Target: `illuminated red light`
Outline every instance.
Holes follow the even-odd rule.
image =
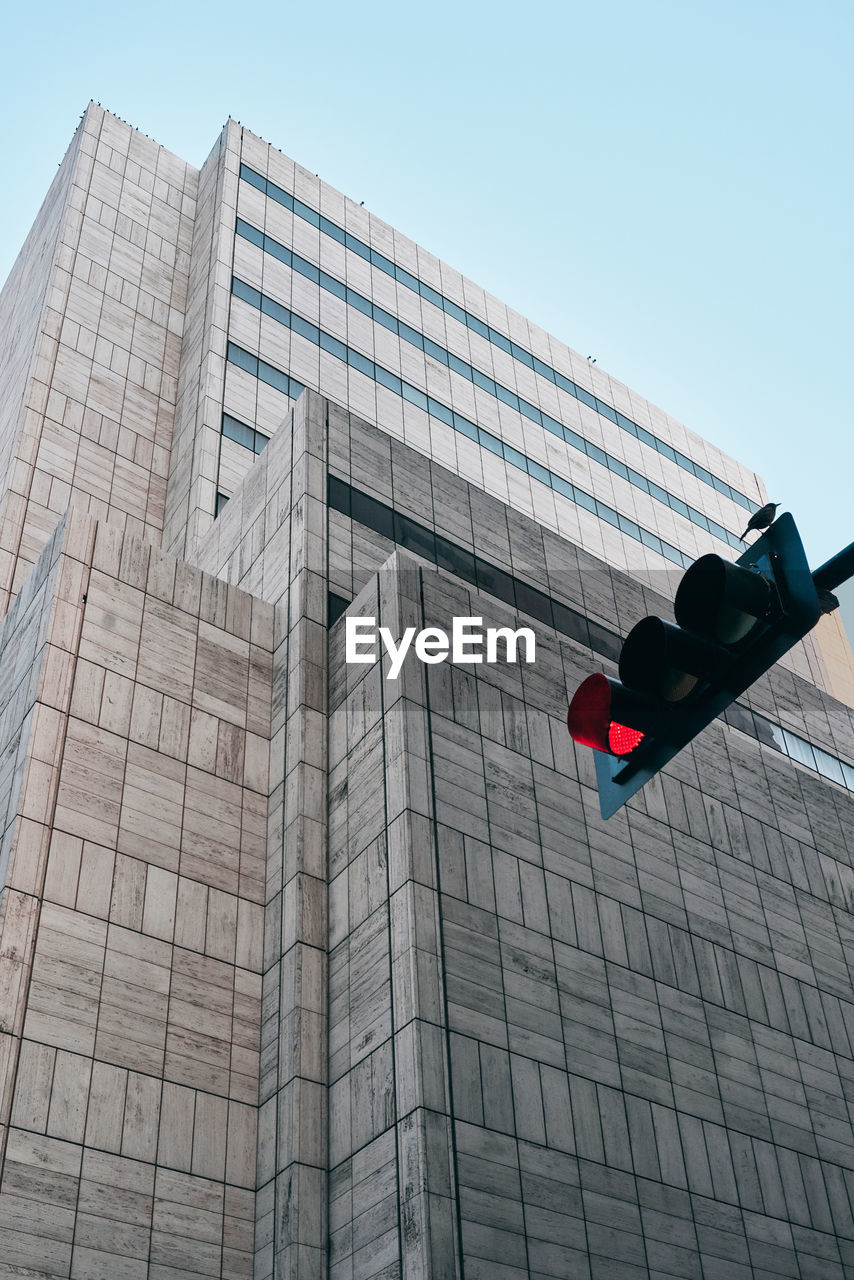
[[[608,739],[610,750],[618,757],[626,756],[632,753],[643,739],[645,735],[638,730],[611,721],[608,731]]]
[[[589,677],[579,686],[570,704],[567,719],[569,733],[575,742],[618,757],[629,756],[643,740],[645,733],[612,720],[612,684],[604,674],[596,674]]]

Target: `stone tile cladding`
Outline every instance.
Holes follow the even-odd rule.
[[[379,668],[347,668],[341,661],[342,624],[330,632],[328,674],[323,636],[312,627],[297,642],[312,662],[308,688],[282,642],[298,633],[300,609],[321,617],[326,582],[338,595],[360,593],[350,610],[402,625],[443,624],[453,612],[484,616],[486,622],[510,622],[503,605],[475,596],[449,575],[401,570],[404,556],[381,569],[393,546],[323,506],[323,460],[330,470],[568,603],[622,630],[664,600],[317,396],[305,396],[211,531],[202,567],[278,601],[274,689],[285,689],[293,707],[277,707],[274,696],[275,777],[290,776],[294,841],[271,853],[266,969],[272,1009],[279,995],[279,1081],[300,1072],[324,1086],[287,1106],[278,1090],[278,1157],[273,1157],[272,1067],[259,1146],[267,1146],[263,1176],[259,1175],[259,1275],[321,1275],[324,1222],[297,1194],[285,1213],[280,1191],[284,1168],[310,1170],[319,1127],[328,1123],[329,1274],[515,1276],[854,1276],[854,1135],[848,1113],[854,1075],[854,1003],[851,1001],[852,797],[718,722],[609,825],[599,819],[591,760],[575,753],[563,727],[568,690],[600,665],[585,647],[538,627],[540,655],[534,668],[408,668],[396,686],[379,679]],[[850,759],[854,736],[850,710],[778,667],[751,691],[751,705]],[[304,956],[323,966],[328,948],[328,1023],[314,1018],[309,1047],[297,1064],[283,1050],[280,1028],[296,1007],[311,1012],[311,984],[293,963],[283,984],[278,957],[304,942]],[[328,887],[311,876],[302,832],[328,825]],[[279,862],[291,868],[291,896],[300,933],[280,943]],[[326,706],[328,736],[322,745],[315,727],[287,745],[286,724],[302,709]]]
[[[0,418],[0,457],[6,464],[0,523],[0,591],[5,605],[22,584],[62,514],[71,503],[155,543],[161,538],[199,173],[114,116],[90,104],[0,302],[0,315],[23,321],[3,378],[10,382]]]
[[[0,905],[0,1275],[171,1278],[192,1275],[252,1277],[272,637],[271,608],[89,516],[71,512],[48,544],[0,631],[0,790],[4,811]]]

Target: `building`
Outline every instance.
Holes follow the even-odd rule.
[[[563,726],[568,694],[592,668],[613,663],[621,635],[644,613],[666,610],[674,573],[706,550],[729,552],[765,492],[757,477],[231,121],[198,171],[92,103],[86,112],[0,300],[0,571],[6,612],[0,635],[0,776],[5,817],[0,857],[0,1275],[162,1280],[195,1277],[573,1279],[854,1277],[854,1000],[851,993],[854,722],[843,642],[814,633],[607,825],[599,817],[590,755],[575,750]],[[346,662],[342,612],[389,627],[445,626],[457,615],[536,628],[535,664],[405,665],[398,681],[384,679],[383,662]]]

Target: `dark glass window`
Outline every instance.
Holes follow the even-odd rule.
[[[496,385],[493,379],[484,374],[475,368],[472,368],[472,379],[475,385],[495,396],[496,393]]]
[[[443,365],[448,366],[451,358],[446,350],[440,346],[431,339],[425,336],[424,339],[424,351]]]
[[[549,470],[532,459],[528,459],[528,470],[530,475],[534,478],[551,487],[551,474]]]
[[[492,434],[481,428],[478,431],[479,443],[494,454],[503,457],[503,449],[502,442]]]
[[[347,232],[345,235],[345,242],[346,248],[354,252],[366,261],[370,261],[370,251],[358,238]]]
[[[318,213],[303,202],[294,197],[293,204],[294,212],[310,224],[319,228],[320,224],[320,218]]]
[[[588,619],[588,627],[590,639],[590,647],[600,654],[614,661],[618,661],[623,641],[615,634],[592,620]]]
[[[382,365],[374,365],[374,373],[376,381],[389,389],[389,392],[393,392],[402,397],[403,391],[401,381],[396,374],[389,374],[388,369],[383,369]]]
[[[324,289],[341,299],[346,301],[346,286],[326,273],[321,271],[320,276],[320,283]]]
[[[398,512],[394,512],[394,540],[401,546],[433,562],[436,560],[435,536],[432,531]]]
[[[258,376],[258,358],[230,341],[227,345],[227,360],[255,376]]]
[[[394,274],[396,279],[408,287],[415,292],[418,292],[418,282],[417,278],[400,266],[396,264]]]
[[[558,601],[552,600],[551,604],[555,629],[559,631],[587,647],[592,647],[587,619],[583,615]]]
[[[475,559],[473,553],[436,534],[435,540],[436,550],[436,561],[439,566],[469,582],[476,585],[476,578]]]
[[[357,310],[370,317],[372,316],[372,304],[360,294],[348,287],[346,291],[346,300],[348,305],[352,306]]]
[[[291,313],[283,305],[262,294],[260,308],[263,313],[271,317],[287,327],[291,327]]]
[[[259,290],[247,284],[235,276],[232,281],[232,293],[236,296],[246,301],[256,308],[260,309],[261,305],[261,294]]]
[[[287,265],[291,265],[292,259],[291,252],[284,246],[280,244],[268,236],[264,236],[264,251],[281,261]]]
[[[293,331],[319,346],[319,331],[318,326],[310,323],[295,313],[291,313],[291,327]],[[371,377],[374,373],[371,369]]]
[[[444,299],[444,309],[446,313],[464,324],[467,324],[467,313],[457,304],[449,299]]]
[[[240,178],[246,181],[251,185],[262,192],[266,192],[267,187],[267,183],[266,179],[244,164],[240,165]]]
[[[374,378],[375,374],[375,367],[374,362],[352,348],[347,347],[347,361],[349,365],[360,371],[370,378]],[[404,396],[405,394],[405,383],[404,385]]]
[[[467,322],[468,326],[482,337],[489,340],[489,330],[487,325],[475,316],[467,314]]]
[[[419,284],[419,291],[422,297],[429,301],[439,308],[443,310],[443,300],[440,294],[434,289],[422,281]]]
[[[494,596],[508,604],[515,605],[515,595],[514,582],[511,575],[475,556],[478,588]]]
[[[254,429],[227,414],[223,414],[222,425],[222,434],[227,438],[254,452],[254,443],[255,433]]]
[[[333,626],[345,612],[351,602],[345,598],[329,591],[328,596],[328,627]]]
[[[371,249],[370,254],[371,263],[390,275],[394,276],[394,266],[391,261],[375,250]]]
[[[586,441],[586,451],[588,455],[599,463],[607,466],[607,456],[603,450],[591,442]]]
[[[321,215],[320,220],[320,229],[326,234],[338,242],[345,245],[346,239],[345,231]]]
[[[517,578],[515,583],[516,605],[519,610],[536,618],[551,627],[553,623],[551,601],[547,595]]]
[[[391,508],[380,502],[357,490],[351,489],[351,518],[390,540],[394,540],[394,514]]]
[[[472,380],[472,370],[469,364],[452,353],[448,352],[447,360],[450,368],[469,380]]]
[[[519,409],[519,404],[518,397],[513,393],[499,384],[496,384],[496,392],[497,398],[506,404],[517,410]]]
[[[519,405],[520,412],[538,425],[542,425],[542,420],[540,412],[537,408],[526,401],[520,398]]]
[[[384,327],[394,333],[398,333],[398,322],[396,318],[379,307],[374,305],[373,310],[373,318]]]
[[[345,344],[338,339],[331,335],[321,331],[320,334],[320,344],[321,348],[345,362],[347,358],[347,349]],[[379,370],[377,370],[378,380],[382,380],[379,377]]]
[[[418,348],[423,349],[423,340],[422,335],[401,320],[399,323],[399,328],[400,336]]]
[[[642,528],[640,531],[641,535],[641,541],[648,547],[662,554],[662,547],[661,538]]]
[[[351,512],[350,501],[351,490],[349,485],[335,476],[329,474],[327,478],[327,498],[329,506],[333,509],[348,516]]]
[[[265,362],[259,361],[257,365],[258,370],[257,375],[261,380],[287,395],[291,396],[291,381],[288,375]]]
[[[472,440],[478,441],[478,428],[462,415],[455,412],[453,414],[453,424],[455,430]]]
[[[264,234],[242,219],[238,217],[236,227],[239,235],[262,249],[266,248]]]
[[[511,353],[515,358],[528,367],[533,369],[534,365],[532,355],[514,342],[511,341]]]
[[[293,264],[295,268],[300,274],[316,283],[319,281],[320,275],[319,269],[315,264],[311,263],[297,255],[293,255]]]
[[[403,398],[426,411],[428,411],[428,398],[426,394],[419,389],[405,382],[402,382],[402,392]]]
[[[221,492],[217,492],[215,500],[215,517],[219,517],[218,516],[227,504],[229,500],[228,496]]]
[[[453,413],[448,407],[432,398],[428,396],[428,412],[433,416],[446,423],[448,426],[453,427]]]
[[[503,447],[505,459],[513,465],[524,471],[528,471],[528,459],[520,452],[511,446],[505,443]]]

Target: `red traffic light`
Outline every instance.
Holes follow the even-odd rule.
[[[623,705],[632,701],[619,683],[602,674],[594,674],[584,680],[575,693],[569,707],[567,725],[571,737],[578,743],[618,757],[627,757],[639,746],[646,734],[638,728],[622,722],[627,719],[638,720],[637,707]]]

